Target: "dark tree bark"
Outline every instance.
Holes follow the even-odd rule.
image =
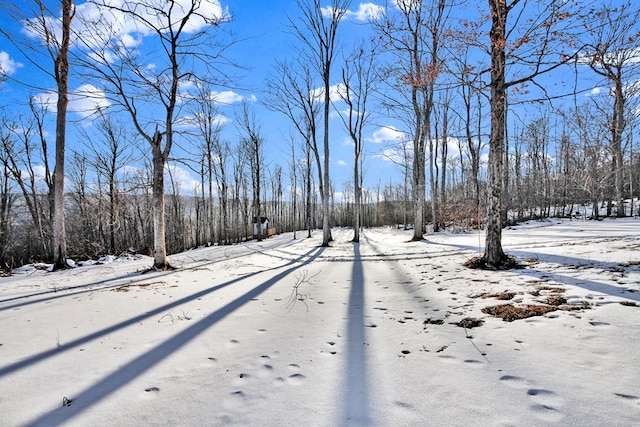
[[[535,3],[541,6],[540,13],[536,20],[521,23],[516,20],[521,26],[515,31],[508,26],[510,13],[520,4],[522,0],[513,0],[509,3],[505,0],[488,0],[490,13],[491,27],[489,32],[490,46],[489,51],[491,60],[490,71],[490,94],[491,126],[489,143],[488,188],[485,252],[481,260],[482,265],[494,268],[502,267],[507,258],[502,248],[502,224],[504,176],[507,88],[535,81],[536,77],[549,72],[573,60],[578,54],[575,49],[573,55],[563,54],[562,49],[569,45],[573,4],[559,0]],[[524,68],[518,76],[506,80],[506,67],[518,64]],[[517,55],[518,50],[525,45],[527,53],[525,58]],[[520,37],[516,40],[508,40],[508,36]],[[522,8],[526,8],[528,2],[522,2]],[[550,55],[557,55],[557,59],[551,59]],[[522,15],[523,9],[519,9],[520,14],[517,18]],[[531,47],[535,42],[537,49]],[[507,49],[510,53],[507,58]],[[506,58],[510,59],[509,65]]]

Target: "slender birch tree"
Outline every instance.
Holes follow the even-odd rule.
[[[364,142],[363,133],[370,119],[371,115],[368,108],[375,78],[374,59],[373,49],[369,50],[363,45],[356,47],[349,57],[345,59],[342,71],[342,82],[343,88],[339,92],[339,96],[347,105],[346,113],[340,115],[354,148],[354,164],[353,168],[354,200],[355,208],[353,216],[354,220],[354,231],[353,242],[359,242],[362,214],[361,210],[362,200],[362,172],[361,168]]]
[[[320,76],[322,83],[323,109],[323,164],[321,170],[319,184],[323,210],[323,233],[322,246],[327,247],[331,240],[329,199],[330,193],[330,175],[329,171],[330,161],[330,130],[331,86],[332,70],[337,50],[339,25],[350,5],[352,0],[331,0],[330,5],[322,8],[321,0],[295,0],[302,15],[300,19],[289,18],[290,27],[293,33],[303,45],[301,53],[314,67]]]

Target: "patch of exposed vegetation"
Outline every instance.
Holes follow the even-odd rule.
[[[631,307],[640,307],[640,305],[638,303],[627,301],[624,301],[620,302],[621,305]]]
[[[479,319],[473,318],[466,318],[459,321],[461,322],[456,323],[456,326],[461,327],[467,329],[471,329],[475,327],[482,326],[484,323],[484,321]]]
[[[490,293],[492,294],[486,293],[479,296],[483,299],[491,298],[495,298],[499,300],[510,300],[514,298],[516,294],[515,292],[505,291],[504,292],[494,293]]]
[[[505,304],[503,305],[491,306],[483,308],[482,312],[502,319],[507,322],[511,322],[515,320],[529,318],[529,317],[540,316],[558,309],[556,306],[544,305],[531,305],[517,306],[509,304]]]
[[[530,317],[539,316],[558,310],[567,311],[585,310],[590,308],[589,302],[583,301],[577,305],[568,304],[568,301],[560,295],[550,295],[543,304],[534,304],[520,305],[506,304],[482,308],[482,312],[504,320],[510,322],[520,319],[525,319]]]
[[[565,289],[561,287],[557,287],[545,285],[540,285],[534,290],[529,293],[534,296],[539,296],[541,295],[541,291],[545,291],[550,293],[553,294],[561,294],[566,292],[566,289]]]
[[[502,259],[498,265],[488,264],[484,257],[475,257],[470,259],[463,264],[466,267],[471,269],[494,270],[503,270],[522,269],[527,267],[519,262],[516,258],[510,255],[505,255]]]
[[[560,295],[554,294],[555,295],[550,295],[547,299],[545,303],[549,305],[558,307],[567,303],[566,299]]]

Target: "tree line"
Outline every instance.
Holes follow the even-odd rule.
[[[232,81],[223,55],[238,42],[223,30],[233,20],[214,1],[87,1],[101,16],[90,21],[70,0],[60,0],[60,8],[49,9],[45,2],[34,0],[32,9],[5,6],[10,16],[30,29],[25,39],[2,31],[5,38],[22,49],[38,53],[38,64],[56,84],[56,108],[32,95],[19,115],[4,107],[0,124],[0,262],[4,269],[32,260],[53,261],[56,268],[66,268],[68,254],[77,259],[136,250],[154,256],[154,269],[172,268],[167,255],[202,245],[234,243],[263,236],[252,227],[256,218],[268,217],[275,232],[323,230],[322,245],[331,244],[331,226],[352,226],[356,243],[362,226],[394,225],[413,230],[413,240],[420,240],[428,230],[485,228],[487,244],[482,264],[496,267],[509,261],[501,246],[501,229],[512,221],[553,216],[624,216],[637,214],[626,201],[638,196],[640,156],[634,147],[639,63],[634,59],[640,43],[637,8],[630,4],[485,0],[468,5],[472,19],[455,12],[461,6],[452,1],[398,0],[370,10],[367,36],[347,44],[344,35],[352,0],[298,0],[287,21],[293,47],[288,58],[276,61],[266,83],[263,105],[289,119],[289,136],[265,136],[252,104],[245,101],[235,114],[233,138],[228,137],[220,109],[220,90]],[[96,83],[107,101],[91,112],[92,130],[83,129],[74,149],[65,148],[70,76]],[[367,132],[390,117],[402,139],[386,145],[384,154],[399,172],[403,182],[380,181],[365,189]],[[329,164],[334,114],[353,145],[353,176],[348,182],[333,183]],[[120,36],[114,25],[116,15],[140,24],[159,47],[150,52]],[[264,151],[271,144],[288,147],[289,158],[279,164],[267,164]],[[55,147],[50,147],[47,121],[55,115]],[[185,189],[184,167],[198,178]],[[152,54],[155,68],[145,67]],[[4,71],[4,85],[13,79]]]

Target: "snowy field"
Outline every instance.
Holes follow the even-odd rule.
[[[504,251],[518,257],[528,268],[508,271],[481,271],[464,268],[462,263],[482,252],[483,235],[442,233],[428,236],[425,242],[408,243],[411,233],[387,228],[364,230],[361,244],[349,243],[353,231],[333,229],[334,245],[319,249],[320,231],[310,239],[289,234],[236,246],[203,248],[170,257],[177,271],[140,274],[153,263],[150,258],[119,260],[53,273],[29,269],[0,280],[0,425],[141,426],[437,426],[640,425],[640,219],[595,221],[559,221],[532,223],[504,231]],[[481,311],[500,304],[539,306],[554,300],[557,310],[538,316],[508,322]],[[456,325],[465,319],[481,319],[484,323],[471,329]],[[466,321],[461,324],[474,327],[478,322]]]

